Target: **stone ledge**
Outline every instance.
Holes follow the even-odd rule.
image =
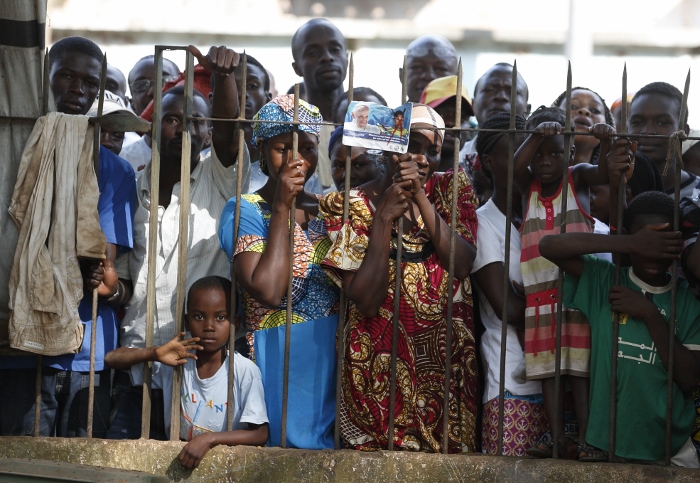
[[[168,477],[172,481],[252,482],[315,481],[375,481],[428,482],[436,481],[483,482],[487,481],[620,483],[632,481],[649,481],[700,482],[700,470],[668,467],[525,459],[476,455],[444,455],[398,452],[381,452],[284,450],[279,448],[217,447],[210,451],[197,470],[187,471],[180,466],[177,456],[185,443],[142,440],[117,441],[55,438],[0,437],[0,458],[18,458],[56,461],[139,471]]]

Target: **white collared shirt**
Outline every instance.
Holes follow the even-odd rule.
[[[220,163],[212,149],[211,154],[202,158],[191,175],[189,241],[187,265],[187,289],[197,280],[205,276],[215,275],[229,278],[230,266],[227,256],[220,248],[217,232],[220,215],[226,203],[235,193],[237,166],[226,168]],[[132,279],[134,287],[134,293],[126,308],[126,313],[121,325],[120,340],[121,347],[145,347],[146,314],[148,225],[149,219],[151,170],[149,165],[137,182],[137,196],[138,202],[134,219],[134,249],[125,256],[118,259],[117,268],[120,278]],[[171,201],[167,208],[159,206],[158,211],[159,227],[156,263],[156,304],[154,346],[163,345],[175,336],[175,312],[178,269],[178,256],[180,201],[180,183],[176,183],[173,189]],[[243,166],[243,193],[247,192],[250,176],[249,152],[245,146]],[[132,366],[132,384],[141,384],[143,365]],[[155,386],[161,386],[154,376]]]

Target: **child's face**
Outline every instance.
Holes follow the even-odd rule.
[[[498,188],[506,189],[507,185],[507,171],[509,152],[509,143],[507,135],[502,135],[491,150],[485,154],[481,161],[491,174],[493,181],[493,185]],[[523,135],[516,135],[514,141],[513,152],[517,151],[524,140]]]
[[[677,129],[680,112],[680,105],[676,100],[666,96],[657,94],[644,94],[634,98],[630,109],[629,130],[630,134],[654,134],[670,136]],[[640,138],[638,142],[638,151],[658,163],[665,161],[668,149],[668,140],[655,138],[650,139]]]
[[[572,91],[571,108],[572,123],[575,131],[587,131],[589,127],[599,123],[606,123],[605,114],[605,107],[600,97],[588,90],[582,89]],[[560,107],[565,110],[565,100]]]
[[[354,188],[380,176],[381,172],[374,162],[369,157],[366,148],[356,147],[351,147],[351,170],[350,187]],[[346,172],[345,173],[346,159],[346,147],[339,141],[333,146],[332,167],[332,176],[337,189],[341,191],[344,189]]]
[[[439,137],[434,132],[426,131],[411,130],[409,139],[408,152],[412,154],[412,159],[416,161],[418,165],[422,185],[424,185],[432,174],[438,167],[440,163],[440,156],[442,143]]]
[[[471,178],[472,186],[480,206],[482,206],[492,197],[494,188],[492,182],[482,170],[473,170]]]
[[[565,155],[564,148],[564,135],[557,135],[544,138],[539,147],[531,163],[531,166],[534,177],[539,180],[543,184],[549,184],[557,182],[561,179],[563,172],[564,164],[569,162],[569,157]]]
[[[200,337],[199,344],[204,348],[203,352],[216,352],[228,343],[230,330],[229,311],[226,295],[221,288],[208,288],[193,291],[189,296],[188,304],[187,325],[192,337]]]
[[[590,186],[590,215],[607,224],[609,221],[609,212],[610,190],[609,185]]]
[[[661,286],[666,284],[666,275],[671,264],[669,260],[646,257],[641,257],[638,255],[631,254],[630,257],[634,272],[640,279],[653,286]],[[630,234],[634,234],[646,226],[667,223],[670,225],[663,232],[672,232],[672,221],[662,216],[650,215],[640,216],[631,227]]]
[[[276,180],[281,167],[292,157],[293,137],[293,133],[289,132],[274,136],[262,142],[262,149],[268,168],[269,176]],[[317,165],[318,155],[317,147],[318,141],[315,135],[305,132],[298,132],[298,157],[304,161],[300,169],[305,173],[305,179],[308,180],[315,170]]]

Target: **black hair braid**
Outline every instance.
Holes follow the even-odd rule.
[[[476,150],[480,160],[485,155],[490,153],[505,133],[506,132],[479,132],[476,141]],[[483,124],[478,127],[481,129],[501,129],[505,131],[510,128],[510,113],[499,113],[486,120]],[[525,128],[526,121],[524,117],[520,115],[515,115],[515,129],[521,130]],[[482,169],[487,176],[491,179],[491,174],[482,162]]]

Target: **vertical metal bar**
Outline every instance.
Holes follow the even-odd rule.
[[[179,203],[179,231],[178,254],[178,267],[174,331],[174,337],[183,331],[186,292],[187,288],[187,266],[189,243],[190,186],[191,162],[191,134],[193,102],[194,56],[189,50],[185,50],[186,56],[184,112],[182,122],[183,127]],[[179,441],[180,419],[180,392],[182,381],[182,365],[173,369],[171,405],[170,441]]]
[[[41,386],[43,366],[43,358],[41,354],[37,354],[36,359],[35,388],[34,424],[34,436],[39,438],[40,434],[41,397]],[[49,103],[50,81],[49,77],[50,67],[50,62],[48,53],[48,49],[45,49],[43,68],[42,103],[42,115],[46,115],[49,111]]]
[[[670,465],[671,457],[672,416],[673,402],[673,385],[675,349],[676,313],[678,266],[678,260],[674,259],[672,263],[672,268],[671,303],[669,321],[669,359],[668,367],[666,425],[665,440],[665,456],[664,461],[666,465]],[[680,183],[682,171],[681,166],[681,160],[677,158],[678,150],[673,148],[672,157],[674,170],[674,207],[673,230],[679,232],[680,215],[679,211],[680,193]],[[690,71],[688,71],[684,88],[681,110],[678,123],[678,131],[684,130],[690,81]],[[669,150],[673,147],[669,143]]]
[[[613,317],[613,334],[611,360],[610,401],[610,416],[609,423],[610,429],[608,455],[608,461],[612,463],[615,458],[616,436],[616,411],[618,351],[619,323],[620,312],[614,312]],[[611,233],[620,234],[620,230],[622,223],[626,190],[625,177],[621,175],[617,189],[617,222],[618,232],[611,231]],[[627,130],[627,79],[626,62],[623,70],[622,85],[621,126],[617,133],[626,134]],[[615,284],[619,286],[621,274],[621,263],[620,256],[617,254],[615,268]]]
[[[561,402],[561,341],[563,316],[563,285],[564,273],[560,268],[557,286],[556,340],[555,369],[555,405],[557,417],[553,425],[553,458],[559,458],[559,444],[563,429],[560,424],[561,419],[559,413]],[[569,160],[572,142],[571,135],[571,96],[572,84],[571,65],[569,60],[568,64],[566,98],[566,117],[564,133],[565,139],[565,147],[564,151],[566,161],[563,167],[563,171],[561,195],[561,207],[560,211],[561,223],[561,233],[566,233],[566,217],[567,209]]]
[[[336,336],[337,344],[336,387],[336,405],[334,435],[334,449],[340,449],[341,427],[340,423],[341,415],[342,385],[342,379],[345,349],[345,322],[347,307],[347,300],[344,291],[340,290],[339,317]],[[345,172],[343,206],[343,223],[346,224],[349,216],[349,196],[351,176],[351,147],[346,147],[346,157]],[[349,59],[349,76],[348,99],[348,106],[353,100],[354,72],[354,62],[352,52]]]
[[[93,426],[94,404],[95,378],[95,352],[97,326],[98,306],[99,303],[97,287],[92,292],[91,331],[90,346],[88,400],[87,417],[87,429],[86,427],[87,438],[92,438]],[[98,97],[98,104],[97,117],[98,121],[94,126],[93,154],[94,170],[96,179],[99,179],[99,163],[100,141],[101,125],[100,120],[103,113],[105,91],[106,87],[107,56],[105,52],[103,56],[100,80],[100,85]]]
[[[443,395],[442,447],[442,452],[447,455],[449,443],[449,405],[451,370],[454,290],[454,271],[456,247],[456,229],[458,208],[457,204],[459,189],[458,177],[459,171],[460,131],[455,131],[454,145],[453,173],[450,228],[450,252],[448,266],[448,293],[445,346],[445,369]],[[458,65],[457,80],[455,99],[455,127],[461,127],[462,89],[462,61],[460,57]]]
[[[234,253],[237,245],[240,216],[240,205],[242,186],[242,168],[244,160],[244,153],[246,148],[244,127],[247,90],[247,56],[244,50],[241,59],[242,82],[239,105],[238,140],[238,149],[236,171],[236,193],[237,201],[234,210],[232,254]],[[232,261],[230,269],[231,284],[230,329],[229,339],[228,380],[227,431],[233,431],[234,407],[234,372],[235,366],[234,362],[236,331],[235,322],[238,305],[237,279]]]
[[[396,387],[397,367],[399,314],[401,291],[402,267],[401,263],[402,257],[403,216],[398,220],[397,235],[397,246],[395,274],[394,303],[392,343],[390,366],[390,391],[388,435],[388,450],[394,449]],[[407,86],[406,57],[404,55],[403,66],[403,74],[402,85],[401,104],[405,103]],[[409,127],[409,138],[410,136],[410,125]]]
[[[296,223],[296,198],[292,203],[289,216],[289,249],[290,257],[289,276],[287,292],[286,320],[285,333],[284,362],[283,393],[281,423],[281,447],[286,449],[287,410],[288,406],[289,363],[290,357],[291,331],[292,319],[292,297],[293,299],[292,287],[294,271],[294,235]],[[295,84],[294,93],[293,135],[292,158],[293,160],[297,159],[298,153],[299,88],[299,84]]]
[[[517,97],[517,61],[514,61],[511,80],[510,105],[510,116],[508,144],[509,148],[507,174],[506,217],[504,263],[503,288],[503,307],[501,313],[501,337],[499,379],[499,402],[498,425],[498,448],[497,455],[503,455],[504,411],[506,358],[507,344],[508,304],[511,283],[510,276],[510,256],[511,248],[513,186],[514,170],[514,159],[515,133],[514,135]]]
[[[152,347],[154,342],[155,317],[156,303],[156,273],[157,263],[159,222],[158,218],[159,200],[160,156],[161,127],[162,123],[163,51],[162,47],[156,46],[154,59],[155,69],[152,127],[151,135],[152,141],[151,145],[152,149],[150,168],[150,193],[147,265],[146,318],[145,341],[145,347]],[[142,397],[141,438],[148,439],[150,434],[151,406],[151,387],[153,362],[146,362],[143,370]]]

